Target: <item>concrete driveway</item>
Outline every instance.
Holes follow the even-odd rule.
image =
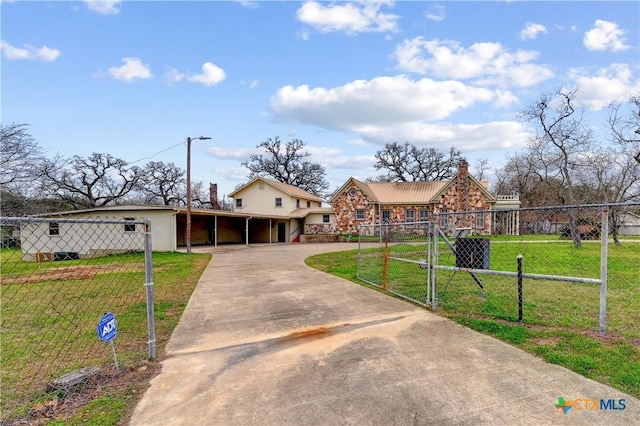
[[[156,376],[132,415],[131,425],[454,425],[577,424],[640,424],[640,400],[532,356],[506,344],[453,323],[426,310],[305,266],[304,259],[314,253],[357,248],[355,244],[294,244],[247,247],[219,247],[201,279],[167,347],[167,357],[162,364],[162,372]],[[584,410],[589,403],[578,399],[624,399],[626,410]],[[566,414],[555,406],[560,397],[575,404]]]

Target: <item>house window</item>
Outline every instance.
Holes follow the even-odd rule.
[[[311,206],[311,202],[309,201],[307,201],[307,208],[310,208]]]
[[[477,210],[476,211],[476,228],[484,228],[485,226],[485,213],[483,209],[479,209]]]
[[[365,210],[363,209],[357,209],[356,212],[356,220],[365,220]]]
[[[391,211],[389,210],[382,210],[382,223],[390,223],[391,221]]]
[[[241,208],[243,207],[242,203],[242,199],[240,198],[239,198],[235,200],[235,204],[236,208]]]
[[[330,223],[330,215],[326,214],[324,215],[323,216],[323,223]]]
[[[410,223],[415,222],[415,210],[411,209],[406,209],[405,212],[405,223]]]
[[[275,207],[282,207],[282,199],[281,197],[277,197],[276,199],[275,197]]]
[[[441,209],[440,213],[440,222],[439,226],[442,227],[447,227],[448,225],[448,210],[446,209]]]
[[[427,222],[429,219],[429,211],[427,210],[420,210],[419,213],[419,221],[422,222]]]
[[[53,222],[49,223],[49,235],[52,236],[58,236],[59,234],[59,223],[57,222]]]
[[[124,224],[124,231],[127,232],[135,232],[136,228],[135,222],[130,224]],[[125,217],[124,220],[129,221],[135,221],[135,218],[133,217]]]
[[[300,201],[298,198],[296,201],[296,208],[300,208]]]

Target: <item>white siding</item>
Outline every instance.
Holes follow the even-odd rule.
[[[296,209],[296,199],[285,193],[266,183],[263,183],[263,189],[260,189],[260,181],[256,181],[251,185],[243,189],[234,195],[234,199],[242,198],[242,208],[234,207],[235,212],[250,214],[259,214],[273,216],[288,216],[292,211]],[[276,207],[276,198],[282,198],[282,207]],[[306,200],[300,199],[301,206],[306,206]]]

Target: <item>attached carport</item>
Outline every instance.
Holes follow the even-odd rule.
[[[287,242],[289,219],[285,217],[273,216],[254,216],[250,214],[246,214],[217,210],[191,209],[191,245],[209,245],[216,246],[220,244],[248,244]],[[177,209],[176,214],[176,236],[177,246],[186,246],[186,209]]]

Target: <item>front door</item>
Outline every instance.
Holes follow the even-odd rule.
[[[278,237],[277,242],[286,242],[286,224],[284,223],[278,223]]]

